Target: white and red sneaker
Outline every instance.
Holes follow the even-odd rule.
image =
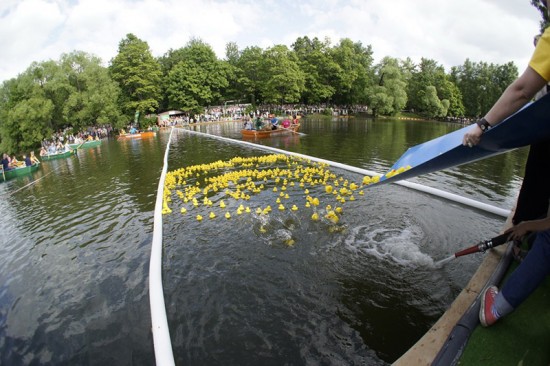
[[[498,293],[498,288],[495,286],[489,286],[484,292],[481,299],[481,304],[479,316],[482,326],[487,327],[493,325],[500,317],[494,306],[495,299]]]

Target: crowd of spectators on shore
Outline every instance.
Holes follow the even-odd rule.
[[[246,117],[253,119],[257,117],[267,118],[270,114],[292,116],[318,114],[330,115],[335,117],[361,114],[365,114],[370,111],[367,105],[360,105],[342,106],[323,103],[313,105],[291,104],[266,104],[258,106],[256,110],[250,112],[250,104],[238,104],[227,106],[214,106],[206,108],[204,113],[197,115],[185,113],[174,115],[160,123],[161,126],[166,127],[178,125],[184,125],[196,123],[229,121],[242,120]],[[467,125],[473,123],[473,119],[464,117],[449,117],[451,116],[437,119],[442,121]]]
[[[240,120],[247,116],[251,118],[260,117],[266,117],[271,114],[287,115],[291,116],[313,114],[329,114],[335,116],[346,116],[351,114],[364,113],[368,113],[368,107],[364,105],[342,106],[327,104],[306,105],[296,104],[267,104],[259,106],[256,110],[249,112],[250,108],[250,104],[236,104],[228,106],[213,106],[206,108],[204,113],[197,115],[192,115],[185,113],[175,115],[171,115],[168,119],[161,121],[161,125],[165,127],[177,125],[183,125],[204,122],[214,122],[236,120]]]

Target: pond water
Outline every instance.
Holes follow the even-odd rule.
[[[186,216],[178,211],[184,204],[175,200],[173,213],[164,216],[164,292],[176,364],[202,365],[311,364],[388,364],[398,358],[435,322],[469,279],[481,261],[482,254],[462,258],[435,269],[433,262],[498,233],[505,219],[396,185],[387,185],[367,190],[354,201],[346,202],[337,230],[325,220],[311,221],[312,208],[304,208],[304,194],[297,189],[289,190],[287,205],[297,204],[297,211],[275,209],[268,215],[235,215],[238,203],[219,193],[210,196],[218,218],[206,219],[197,221],[192,207]],[[156,138],[139,141],[104,140],[101,146],[85,150],[68,159],[45,162],[36,174],[0,184],[2,221],[0,227],[0,364],[86,364],[149,365],[154,363],[148,295],[148,275],[154,205],[168,131],[161,131]],[[383,173],[409,147],[462,127],[448,123],[390,120],[309,118],[303,121],[300,133],[256,142]],[[515,202],[527,150],[519,150],[499,156],[412,180],[507,209]],[[174,130],[169,157],[169,170],[233,158],[263,156],[268,152]],[[239,122],[196,126],[191,129],[241,140]],[[270,203],[275,208],[275,192],[266,190],[246,203],[253,207]],[[335,176],[361,183],[359,175],[330,167]],[[326,204],[330,199],[322,186],[311,190]],[[231,209],[232,219],[224,219],[223,212]],[[222,198],[228,209],[218,208]]]

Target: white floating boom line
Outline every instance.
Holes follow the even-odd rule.
[[[162,226],[162,215],[164,184],[167,172],[168,162],[168,154],[173,130],[172,128],[165,152],[162,172],[159,180],[154,215],[154,224],[150,263],[149,270],[149,292],[152,328],[156,365],[163,366],[170,366],[175,365],[167,319],[164,298],[162,279],[162,251],[163,247],[162,240],[163,233]]]
[[[149,274],[149,286],[152,327],[156,364],[160,366],[174,366],[174,361],[165,307],[162,280],[162,211],[164,184],[167,171],[168,152],[174,127],[172,129],[165,152],[163,168],[158,186],[154,217],[154,227]],[[247,146],[257,149],[284,154],[326,164],[330,166],[369,176],[378,176],[382,174],[332,161],[261,145],[181,128],[176,128],[179,130],[223,141]],[[399,185],[436,196],[497,215],[507,218],[510,214],[510,210],[500,208],[448,192],[404,180],[395,182]]]

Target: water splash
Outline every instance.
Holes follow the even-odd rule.
[[[438,261],[433,264],[433,265],[436,269],[441,268],[447,263],[455,259],[455,255],[454,254],[448,257]]]
[[[422,252],[417,243],[419,242],[422,235],[421,229],[416,226],[410,226],[403,229],[385,228],[378,228],[374,229],[369,226],[359,226],[351,229],[348,236],[345,240],[345,244],[351,251],[366,253],[382,259],[388,259],[399,264],[409,266],[417,266],[434,267],[434,260],[427,254]]]

